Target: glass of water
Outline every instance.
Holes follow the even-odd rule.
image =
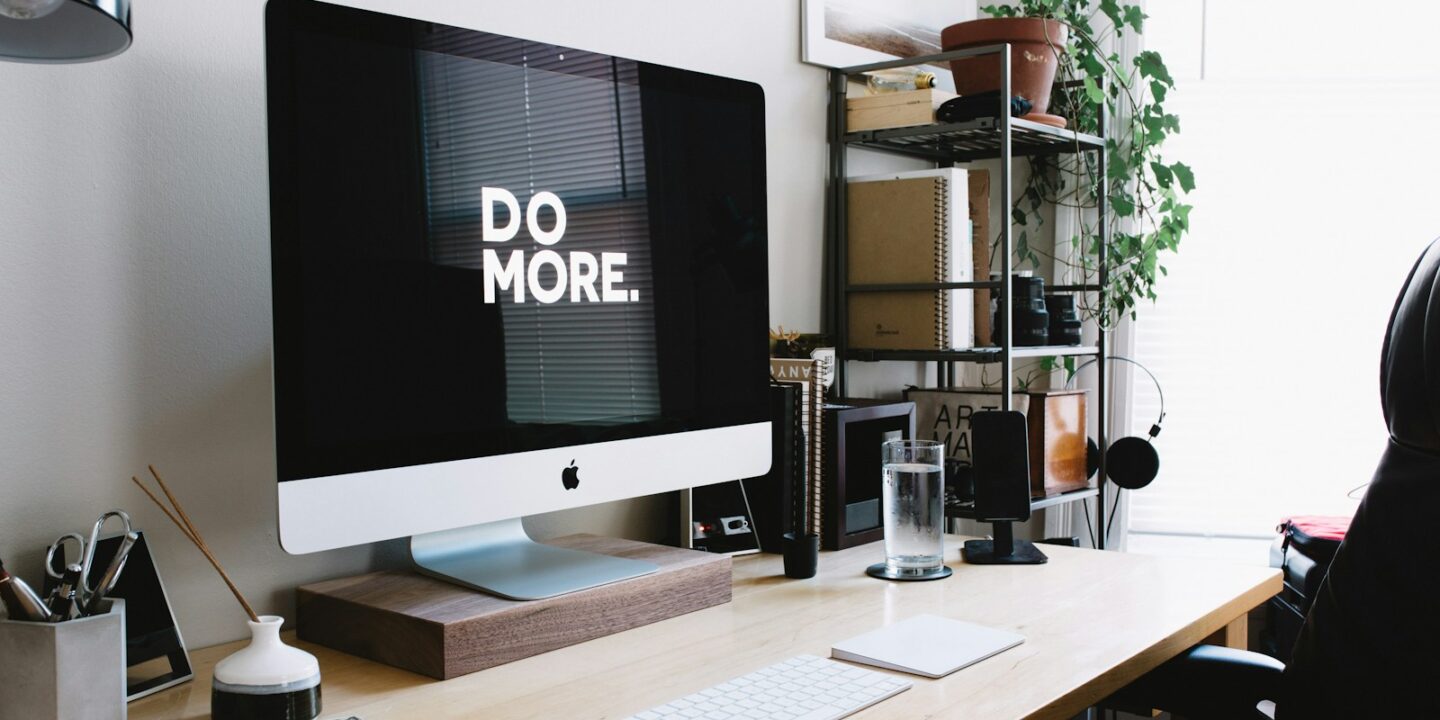
[[[926,580],[950,576],[951,570],[943,564],[944,492],[943,467],[944,444],[929,440],[891,440],[882,445],[882,470],[883,474],[882,509],[884,520],[885,562],[871,567],[868,574],[889,579]]]

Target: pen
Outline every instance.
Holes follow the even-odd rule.
[[[51,622],[62,622],[73,618],[77,609],[76,601],[77,589],[80,580],[81,564],[73,563],[67,566],[56,592],[56,598],[50,609],[53,616]]]
[[[139,537],[138,533],[128,530],[122,538],[109,564],[89,598],[85,600],[82,610],[83,615],[93,615],[98,611],[100,603],[109,593],[113,591],[126,562],[129,554]]]
[[[36,593],[23,580],[8,573],[0,562],[0,600],[5,606],[9,618],[16,621],[48,622],[51,617],[50,611]]]

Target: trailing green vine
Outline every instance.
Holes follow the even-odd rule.
[[[1016,3],[985,6],[982,11],[994,17],[1031,17],[1053,19],[1070,27],[1065,47],[1052,47],[1060,63],[1050,111],[1064,116],[1079,133],[1099,134],[1103,107],[1108,118],[1105,178],[1088,153],[1032,158],[1030,179],[1011,207],[1011,221],[1020,228],[1014,247],[1017,262],[1039,268],[1040,255],[1054,256],[1035,249],[1031,234],[1043,226],[1042,208],[1048,204],[1095,209],[1100,192],[1107,193],[1110,236],[1108,247],[1109,289],[1098,308],[1083,305],[1086,314],[1109,326],[1127,313],[1133,318],[1140,299],[1156,300],[1155,282],[1168,271],[1161,262],[1165,253],[1174,252],[1189,229],[1191,206],[1182,200],[1194,187],[1193,171],[1182,162],[1167,162],[1160,151],[1167,138],[1180,132],[1179,118],[1165,111],[1164,102],[1174,83],[1159,53],[1148,50],[1138,53],[1127,69],[1116,52],[1106,50],[1107,44],[1131,33],[1141,34],[1146,16],[1140,7],[1110,0],[1020,0]],[[1079,233],[1070,240],[1080,249],[1078,260],[1055,258],[1057,262],[1080,269],[1087,283],[1097,279],[1100,236],[1097,219],[1081,214]]]

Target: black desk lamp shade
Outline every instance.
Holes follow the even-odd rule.
[[[130,0],[61,0],[52,11],[45,0],[0,0],[0,60],[36,63],[74,63],[104,59],[122,53],[131,43]],[[51,11],[37,17],[21,19],[32,6]]]

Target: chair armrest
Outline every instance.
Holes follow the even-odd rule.
[[[1210,645],[1198,645],[1143,676],[1105,701],[1103,706],[1133,711],[1155,708],[1196,720],[1216,719],[1263,718],[1269,717],[1256,708],[1260,701],[1277,699],[1285,666],[1278,660],[1258,653]]]

